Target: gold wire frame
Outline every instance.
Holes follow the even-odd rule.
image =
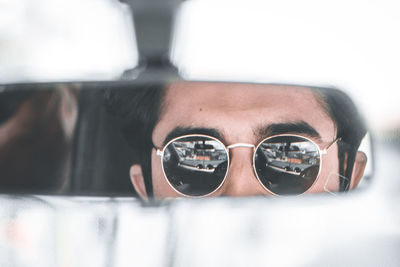
[[[310,142],[317,147],[320,161],[318,173],[312,184],[306,189],[308,190],[296,195],[300,195],[304,194],[311,189],[318,180],[322,169],[323,162],[322,155],[326,155],[329,148],[341,138],[337,138],[331,142],[323,149],[320,148],[319,145],[309,138],[300,135],[294,134],[280,134],[278,135],[270,136],[262,140],[257,146],[254,151],[253,156],[253,164],[252,162],[253,168],[254,174],[255,174],[258,181],[265,190],[271,194],[275,196],[283,196],[273,192],[269,189],[262,183],[258,174],[256,170],[255,164],[255,160],[256,152],[260,145],[266,141],[266,140],[271,139],[277,137],[288,136],[292,136],[301,138],[305,139]]]
[[[160,156],[161,164],[162,169],[164,177],[170,187],[177,193],[185,197],[192,198],[201,198],[206,197],[211,195],[220,189],[225,182],[228,172],[229,174],[230,160],[229,149],[240,147],[244,147],[253,148],[253,160],[252,164],[254,173],[258,181],[263,188],[269,193],[275,196],[283,196],[273,192],[269,189],[262,183],[256,170],[255,164],[255,160],[256,152],[260,145],[266,141],[273,138],[286,136],[302,138],[305,139],[313,144],[317,147],[320,161],[318,174],[314,181],[308,189],[302,193],[297,195],[302,195],[308,191],[312,188],[319,178],[322,168],[323,161],[322,156],[327,154],[327,150],[334,144],[342,138],[336,138],[331,142],[323,149],[320,148],[319,145],[309,138],[300,135],[294,134],[282,134],[270,136],[266,138],[259,142],[257,146],[252,144],[244,143],[238,143],[232,144],[227,146],[218,139],[214,137],[208,135],[198,134],[189,134],[174,138],[167,143],[162,149],[156,147],[156,155]],[[173,142],[188,137],[205,137],[220,143],[222,147],[224,147],[227,157],[227,169],[223,179],[216,189],[212,190],[212,192],[199,196],[194,196],[183,193],[178,190],[172,185],[167,176],[164,169],[163,159],[166,148]]]
[[[201,198],[209,196],[220,189],[224,183],[226,179],[228,172],[230,161],[229,152],[226,146],[218,139],[214,137],[206,135],[198,134],[188,134],[190,135],[185,135],[177,137],[169,141],[162,149],[162,151],[160,148],[156,148],[157,150],[156,155],[160,156],[162,169],[164,177],[166,180],[169,186],[177,193],[185,197],[192,198]],[[217,142],[221,144],[222,148],[223,146],[227,155],[228,168],[226,172],[222,181],[218,187],[211,192],[200,196],[194,196],[185,194],[177,190],[171,183],[167,177],[167,176],[164,169],[163,159],[165,150],[170,144],[179,139],[182,139],[187,137],[203,137],[208,138]]]

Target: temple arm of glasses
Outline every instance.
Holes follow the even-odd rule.
[[[327,154],[327,151],[332,145],[341,140],[341,137],[336,138],[334,141],[333,141],[325,148],[322,150],[321,149],[321,154],[323,155]]]
[[[156,155],[160,156],[164,155],[163,154],[162,150],[161,150],[157,148],[156,151]]]

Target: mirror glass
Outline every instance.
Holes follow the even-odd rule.
[[[351,190],[369,179],[371,156],[368,151],[360,151],[360,144],[367,134],[365,123],[353,102],[346,94],[337,89],[294,85],[179,81],[167,83],[121,81],[117,82],[17,84],[4,85],[0,97],[1,120],[0,131],[0,154],[1,191],[8,192],[89,195],[124,195],[148,198],[219,196],[282,195],[317,193],[336,193]]]

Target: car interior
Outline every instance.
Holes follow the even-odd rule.
[[[387,29],[364,28],[361,23],[369,21],[368,14],[383,15],[393,13],[389,4],[366,3],[357,23],[351,20],[358,5],[351,5],[347,12],[344,3],[322,6],[316,1],[307,2],[304,7],[293,1],[277,4],[239,1],[235,3],[194,0],[97,0],[92,3],[37,1],[25,1],[18,4],[4,4],[4,26],[0,26],[0,79],[0,197],[3,203],[0,212],[0,266],[266,266],[398,266],[400,262],[398,251],[400,247],[399,185],[396,167],[400,158],[400,113],[396,108],[398,84],[393,65],[378,66],[388,54],[380,56],[383,45],[365,55],[349,32],[356,28],[365,43],[368,30],[400,44],[389,30],[399,28],[400,20],[391,15],[371,25]],[[242,86],[254,91],[263,86],[276,88],[305,87],[315,90],[339,90],[359,109],[360,120],[368,126],[359,148],[368,158],[361,183],[349,191],[350,181],[343,173],[331,173],[323,187],[324,193],[304,194],[320,174],[330,145],[347,141],[336,138],[324,143],[306,130],[283,132],[278,126],[267,137],[255,140],[254,144],[230,142],[208,133],[183,133],[153,145],[158,151],[163,174],[177,197],[146,199],[134,188],[130,175],[132,164],[141,160],[127,139],[126,125],[130,123],[129,113],[139,104],[131,99],[139,92],[161,91],[182,82],[197,89],[197,97],[212,107],[215,101],[212,94],[202,93],[202,87],[210,86],[220,93],[227,87]],[[254,173],[259,182],[272,196],[233,197],[228,194],[215,198],[207,197],[220,189],[229,177],[230,162],[237,164],[236,153],[250,148]],[[24,19],[39,22],[35,33],[45,41],[40,47],[37,66],[30,61],[20,64],[33,50],[14,53],[25,43],[11,29],[14,22],[25,16],[26,12],[34,14]],[[41,71],[40,66],[52,57],[51,44],[66,40],[91,23],[92,27],[70,47],[84,47],[80,64],[78,52],[68,52],[68,44],[63,44],[56,54],[66,53],[64,69],[72,69],[71,76],[63,76],[62,61]],[[84,42],[94,34],[116,34],[114,26],[124,33],[122,38],[108,38],[85,47]],[[302,53],[303,42],[319,42],[330,47]],[[339,22],[331,22],[335,12],[349,19],[349,31]],[[312,103],[288,92],[285,96],[286,103]],[[372,63],[364,68],[375,75],[355,71],[356,63],[363,65],[366,56]],[[256,53],[258,36],[272,46]],[[343,73],[359,81],[359,89],[352,83],[338,77]],[[348,62],[335,61],[341,51],[349,52]],[[116,52],[107,42],[113,41],[122,47],[129,38],[128,45]],[[332,36],[338,39],[336,55],[329,44]],[[92,22],[70,26],[74,17]],[[348,119],[344,135],[358,124]],[[393,78],[376,84],[373,75]],[[112,64],[117,52],[122,54],[119,67]],[[303,16],[296,11],[313,13],[320,25],[308,16]],[[391,58],[400,59],[398,48],[390,50]],[[273,20],[283,18],[275,24],[264,23],[264,16]],[[338,180],[345,185],[343,190],[333,190]],[[110,70],[108,76],[97,69],[103,65]],[[297,32],[308,28],[316,31],[309,34]],[[216,113],[214,118],[223,120],[225,113]],[[16,31],[24,32],[28,26],[17,26]],[[178,87],[177,100],[186,89]],[[269,58],[283,64],[268,65]],[[65,23],[59,34],[56,23]],[[90,52],[104,49],[90,59]],[[316,119],[317,110],[306,115]],[[84,72],[84,62],[93,60]],[[239,122],[238,111],[230,107]],[[40,34],[49,34],[48,43]],[[43,58],[41,53],[49,53],[49,59]],[[273,116],[262,113],[258,118]],[[325,60],[327,65],[314,64]],[[247,99],[245,94],[237,99]]]

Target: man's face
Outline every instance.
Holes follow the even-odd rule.
[[[218,132],[226,146],[237,143],[257,144],[269,135],[268,129],[277,125],[293,125],[306,123],[314,129],[318,136],[311,136],[306,133],[301,133],[295,128],[279,133],[283,134],[287,133],[298,134],[310,138],[322,149],[336,138],[335,124],[310,89],[305,87],[266,85],[218,83],[204,83],[181,82],[170,85],[164,98],[163,107],[159,120],[154,129],[152,139],[155,146],[162,148],[176,129],[184,129],[182,134],[185,134],[185,129],[193,135],[193,128],[200,133],[206,132],[210,130]],[[223,195],[234,196],[267,195],[271,194],[264,189],[255,176],[252,164],[254,149],[247,147],[238,147],[229,150],[230,164],[225,182],[212,196],[219,196]],[[328,154],[322,156],[321,172],[318,179],[306,193],[322,192],[329,177],[329,191],[338,191],[338,168],[337,145],[333,144],[329,149]],[[154,195],[156,198],[175,197],[181,196],[169,186],[164,176],[161,164],[160,156],[156,154],[156,149],[152,150],[152,174]]]

